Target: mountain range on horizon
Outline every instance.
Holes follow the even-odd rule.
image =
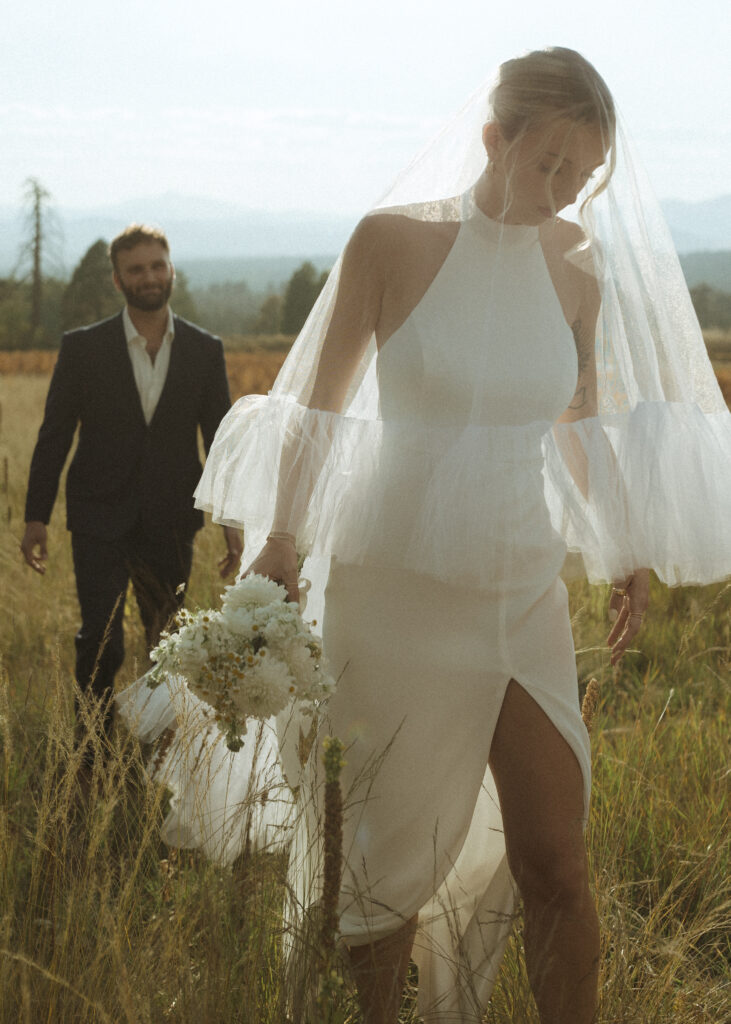
[[[108,241],[129,223],[140,222],[163,227],[169,239],[174,262],[179,265],[192,261],[251,259],[289,257],[308,258],[336,253],[342,248],[358,217],[299,210],[267,211],[213,199],[169,194],[87,209],[49,206],[48,272],[68,276],[90,245],[101,238]],[[18,207],[0,206],[0,276],[9,274],[17,264],[28,230],[24,223],[24,212]]]
[[[297,210],[265,211],[214,199],[170,193],[87,209],[50,207],[46,272],[67,278],[86,250],[99,238],[110,239],[129,222],[140,221],[162,225],[170,240],[174,262],[186,272],[192,285],[202,287],[215,281],[251,279],[251,288],[259,289],[280,284],[303,259],[310,259],[320,268],[330,266],[355,225],[358,215]],[[672,199],[661,202],[679,254],[731,252],[731,194],[696,202]],[[24,241],[29,236],[20,207],[0,206],[0,276],[9,276],[18,265]],[[723,290],[731,291],[731,277]]]

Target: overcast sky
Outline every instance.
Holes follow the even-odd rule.
[[[503,59],[534,47],[565,44],[583,52],[606,78],[643,157],[658,196],[695,200],[731,193],[731,80],[728,57],[731,41],[728,0],[606,0],[582,4],[574,0],[492,2],[488,0],[261,0],[207,0],[197,3],[180,0],[27,0],[4,7],[0,76],[0,206],[18,203],[26,177],[37,176],[61,206],[89,207],[164,193],[210,198],[268,210],[300,209],[357,212],[377,198],[397,171]]]

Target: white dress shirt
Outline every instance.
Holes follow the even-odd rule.
[[[161,345],[153,361],[146,350],[147,340],[138,333],[125,306],[123,312],[123,323],[130,358],[145,420],[148,426],[152,419],[164,385],[169,366],[171,346],[174,335],[173,313],[169,309],[168,326]]]

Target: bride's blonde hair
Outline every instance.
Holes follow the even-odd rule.
[[[590,62],[575,50],[562,47],[551,47],[508,60],[500,66],[497,81],[490,94],[491,117],[499,126],[504,139],[513,147],[534,127],[556,121],[595,126],[599,129],[607,151],[608,159],[601,179],[582,204],[582,209],[606,188],[615,166],[616,116],[614,102],[606,83]]]

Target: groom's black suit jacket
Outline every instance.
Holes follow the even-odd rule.
[[[68,529],[109,539],[122,536],[138,522],[158,530],[192,534],[203,525],[203,514],[194,508],[192,495],[201,474],[197,434],[200,425],[206,453],[230,401],[221,340],[176,316],[167,378],[151,423],[146,424],[138,394],[120,313],[112,318],[68,333],[63,337],[30,470],[25,519],[48,523],[58,489],[59,479],[78,424],[78,444],[68,471],[66,489]]]

